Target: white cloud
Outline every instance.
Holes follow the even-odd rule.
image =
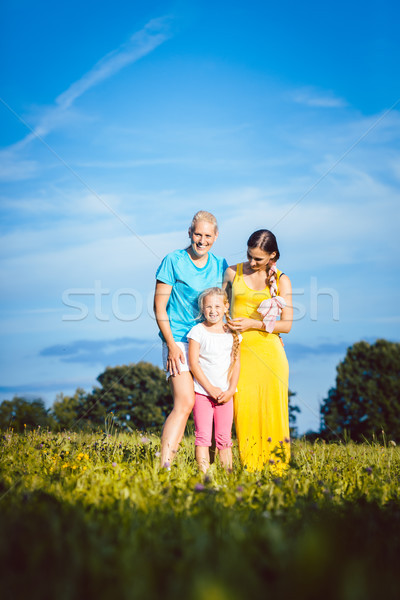
[[[348,106],[348,103],[343,99],[335,96],[332,92],[328,91],[318,90],[312,87],[304,87],[294,91],[292,95],[292,100],[297,103],[310,107],[319,108],[342,108]]]
[[[31,160],[17,159],[13,151],[0,151],[0,181],[6,182],[27,180],[36,175],[40,167],[38,161],[30,159]]]
[[[34,173],[35,161],[22,163],[30,168],[25,170],[20,163],[19,152],[25,148],[33,141],[44,137],[69,119],[69,112],[75,101],[81,97],[85,92],[119,72],[123,68],[137,61],[151,52],[170,37],[167,18],[152,19],[144,28],[133,35],[128,42],[123,44],[118,48],[105,56],[89,71],[56,98],[55,105],[49,108],[44,108],[36,126],[32,126],[4,102],[3,103],[30,131],[23,139],[0,152],[0,157],[6,166],[0,170],[0,178],[7,181],[26,179]]]
[[[96,279],[111,292],[104,302],[104,311],[111,316],[112,295],[124,287],[140,290],[146,305],[154,288],[154,275],[161,258],[168,252],[187,243],[186,229],[192,213],[203,207],[214,212],[219,220],[220,236],[215,246],[215,253],[226,257],[230,264],[245,260],[246,242],[251,231],[265,226],[276,232],[282,255],[281,265],[297,282],[296,287],[309,287],[310,277],[324,278],[329,271],[328,285],[340,292],[341,322],[337,325],[321,320],[329,317],[330,305],[321,304],[318,327],[308,323],[297,323],[290,338],[305,341],[301,336],[311,339],[328,327],[336,327],[336,331],[356,331],[355,320],[361,315],[357,331],[362,334],[368,310],[370,281],[363,280],[354,287],[353,275],[358,266],[368,261],[377,268],[382,260],[387,268],[394,264],[394,247],[397,242],[396,225],[399,213],[399,192],[392,182],[397,167],[395,126],[400,118],[395,112],[363,118],[347,113],[343,120],[321,124],[313,119],[305,125],[300,120],[292,134],[290,152],[285,153],[279,145],[265,153],[215,160],[207,156],[186,157],[179,168],[200,167],[214,178],[200,186],[178,182],[173,190],[157,183],[156,158],[150,182],[146,174],[143,185],[129,192],[125,181],[114,193],[99,193],[99,197],[59,176],[56,183],[46,180],[32,192],[27,186],[17,197],[5,199],[2,207],[20,223],[19,228],[5,234],[3,242],[2,280],[9,282],[3,293],[3,303],[22,312],[6,313],[3,325],[7,334],[49,335],[56,340],[132,335],[155,336],[156,326],[147,307],[142,319],[129,324],[114,319],[101,323],[93,314],[93,301],[90,307],[91,313],[84,322],[66,324],[61,317],[72,310],[62,304],[62,292],[69,287],[92,288]],[[234,176],[243,164],[255,177],[247,177],[248,185],[236,181],[228,188],[225,174],[215,179],[222,166]],[[94,171],[84,178],[97,183],[92,187],[101,190],[103,180]],[[342,161],[337,160],[368,130],[368,134]],[[137,168],[149,166],[146,159],[138,159]],[[111,207],[123,221],[118,220],[100,200]],[[133,162],[127,161],[117,166],[129,169]],[[92,166],[108,164],[106,159],[93,162]],[[160,162],[171,165],[175,160],[167,157]],[[387,316],[396,314],[389,303]],[[130,233],[127,224],[143,241]],[[173,177],[166,185],[176,185]]]
[[[158,46],[168,39],[167,22],[165,18],[159,18],[151,21],[141,30],[133,35],[128,42],[122,45],[117,49],[111,52],[104,57],[87,73],[80,79],[72,84],[67,90],[57,97],[56,102],[59,107],[64,110],[70,107],[77,98],[97,84],[112,76],[125,67],[153,51]]]

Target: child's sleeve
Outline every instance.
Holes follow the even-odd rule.
[[[202,339],[201,331],[201,327],[199,327],[199,323],[198,325],[196,325],[191,329],[187,335],[187,338],[192,339],[197,342],[200,343],[201,343]]]

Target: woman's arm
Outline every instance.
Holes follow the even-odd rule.
[[[286,305],[283,309],[279,320],[276,321],[274,326],[273,333],[289,333],[291,329],[293,320],[292,289],[290,280],[288,276],[283,274],[279,280],[279,294],[286,301]],[[250,329],[256,329],[264,331],[265,329],[263,321],[260,319],[253,319],[244,317],[242,318],[236,318],[232,320],[229,320],[229,325],[238,332],[241,333]]]
[[[174,340],[170,325],[169,319],[167,311],[167,306],[170,296],[172,290],[172,286],[161,282],[157,280],[154,297],[154,311],[157,323],[167,345],[168,349],[167,370],[174,376],[180,373],[180,364],[185,362],[185,357],[183,353],[177,345]]]
[[[224,274],[224,280],[222,285],[222,289],[225,290],[228,296],[229,303],[231,303],[232,289],[232,284],[236,274],[236,265],[234,266],[229,266],[226,270]]]
[[[284,298],[286,302],[286,306],[282,310],[280,317],[280,320],[276,321],[273,333],[289,333],[291,329],[293,321],[293,312],[292,289],[291,283],[289,278],[286,274],[282,274],[279,280],[279,295]]]
[[[218,400],[223,393],[221,388],[212,385],[204,373],[199,363],[199,356],[200,346],[199,342],[189,338],[189,348],[188,352],[189,356],[189,363],[191,372],[193,376],[196,380],[207,392],[214,400]]]

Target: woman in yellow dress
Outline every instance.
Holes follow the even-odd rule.
[[[232,317],[230,323],[243,337],[240,353],[241,370],[234,401],[234,417],[241,461],[249,471],[261,470],[268,463],[271,469],[278,473],[284,470],[290,458],[289,419],[288,414],[288,362],[279,333],[289,333],[292,325],[293,315],[290,278],[275,267],[280,255],[275,236],[268,230],[263,229],[253,233],[248,240],[247,262],[228,267],[226,271],[224,284],[231,296]],[[263,312],[260,306],[262,301],[268,307]],[[280,313],[279,321],[273,316]]]

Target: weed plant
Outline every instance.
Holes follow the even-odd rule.
[[[234,469],[228,473],[215,461],[206,477],[199,473],[195,464],[193,436],[185,437],[170,469],[159,469],[159,437],[152,434],[120,434],[109,429],[95,434],[67,432],[57,434],[39,429],[21,434],[8,431],[1,433],[0,494],[0,533],[1,595],[2,599],[56,600],[103,599],[134,600],[138,599],[241,600],[246,598],[366,600],[370,598],[398,599],[400,586],[400,449],[392,442],[355,444],[293,441],[290,468],[278,477],[269,464],[263,472],[251,473],[241,467],[234,445]]]

